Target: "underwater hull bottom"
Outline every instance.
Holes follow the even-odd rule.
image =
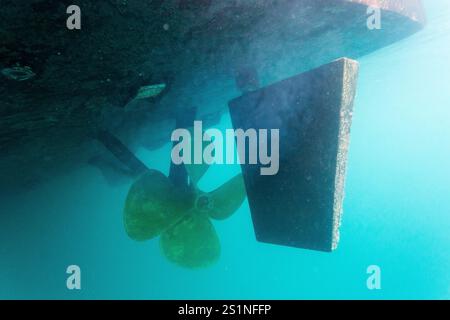
[[[344,195],[344,186],[354,99],[358,73],[358,62],[344,58],[261,89],[246,93],[230,102],[229,106],[234,129],[279,129],[279,172],[275,175],[261,175],[260,169],[264,166],[243,164],[242,169],[256,237],[258,241],[274,244],[329,252],[337,248]]]

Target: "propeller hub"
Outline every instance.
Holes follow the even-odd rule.
[[[213,201],[210,196],[206,195],[202,195],[198,197],[197,197],[195,205],[198,210],[201,211],[207,211],[212,209],[213,207]]]

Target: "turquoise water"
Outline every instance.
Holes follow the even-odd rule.
[[[223,246],[220,262],[208,269],[192,271],[183,269],[168,262],[160,253],[157,240],[140,243],[130,240],[123,230],[122,209],[129,186],[110,188],[95,169],[87,167],[53,181],[34,191],[14,197],[1,205],[9,214],[0,227],[0,298],[68,298],[207,299],[225,298],[310,299],[321,298],[396,299],[450,299],[450,6],[446,0],[424,0],[429,22],[427,28],[419,34],[359,60],[361,68],[353,122],[341,240],[338,250],[331,254],[270,245],[256,242],[247,201],[229,220],[214,223]],[[212,166],[199,185],[206,191],[214,189],[241,169],[237,166]],[[154,152],[140,150],[139,157],[167,175],[170,161],[170,144]],[[66,267],[72,264],[80,265],[82,272],[82,291],[69,291],[66,287]],[[368,290],[366,269],[370,264],[381,267],[381,290]],[[231,128],[230,117],[225,114],[217,128]]]

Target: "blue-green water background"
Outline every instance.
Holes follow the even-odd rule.
[[[423,32],[359,60],[361,67],[354,116],[340,247],[336,252],[329,254],[271,245],[256,242],[247,201],[230,220],[215,223],[222,245],[222,255],[219,263],[208,269],[195,271],[183,269],[169,263],[160,253],[157,240],[137,243],[127,238],[122,225],[122,209],[128,186],[113,188],[107,185],[97,171],[88,167],[60,178],[30,193],[18,195],[0,205],[8,214],[0,226],[0,298],[107,298],[168,299],[265,298],[272,299],[352,298],[365,299],[423,298],[450,299],[450,6],[447,0],[424,0],[429,23]],[[218,186],[239,170],[237,166],[213,166],[199,185],[208,191]],[[142,151],[138,155],[153,167],[167,173],[169,166],[170,144],[156,152]],[[82,291],[66,290],[66,267],[71,264],[80,265],[82,272]],[[366,268],[373,264],[380,265],[382,272],[382,290],[371,291],[366,288]],[[232,127],[227,114],[218,127],[225,128]],[[212,98],[212,103],[226,103]]]

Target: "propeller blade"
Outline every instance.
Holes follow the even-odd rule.
[[[168,178],[160,172],[155,170],[149,170],[135,181],[131,187],[127,196],[124,211],[124,219],[125,229],[130,238],[140,241],[151,239],[161,234],[161,232],[178,222],[192,205],[192,197],[178,193]]]
[[[163,252],[167,259],[180,266],[188,268],[201,268],[209,266],[216,262],[219,258],[221,249],[218,237],[214,227],[207,216],[193,210],[180,221],[162,233],[160,239],[160,245]]]
[[[208,210],[208,214],[212,219],[222,220],[226,219],[232,215],[242,204],[246,197],[245,187],[242,175],[240,173],[234,177],[221,186],[215,190],[207,194],[210,199],[211,204]]]
[[[210,165],[204,163],[202,164],[193,164],[185,165],[187,171],[191,182],[195,187],[206,172],[208,170],[209,166]]]
[[[197,185],[199,181],[203,176],[209,168],[209,164],[202,162],[202,164],[186,164],[185,166],[191,181],[195,187]],[[210,141],[206,141],[202,138],[211,138],[203,132],[201,137],[202,141],[202,148],[201,152],[203,152],[207,146],[214,143]],[[194,158],[194,132],[193,128],[189,128],[189,131],[191,135],[191,155],[192,161]]]

